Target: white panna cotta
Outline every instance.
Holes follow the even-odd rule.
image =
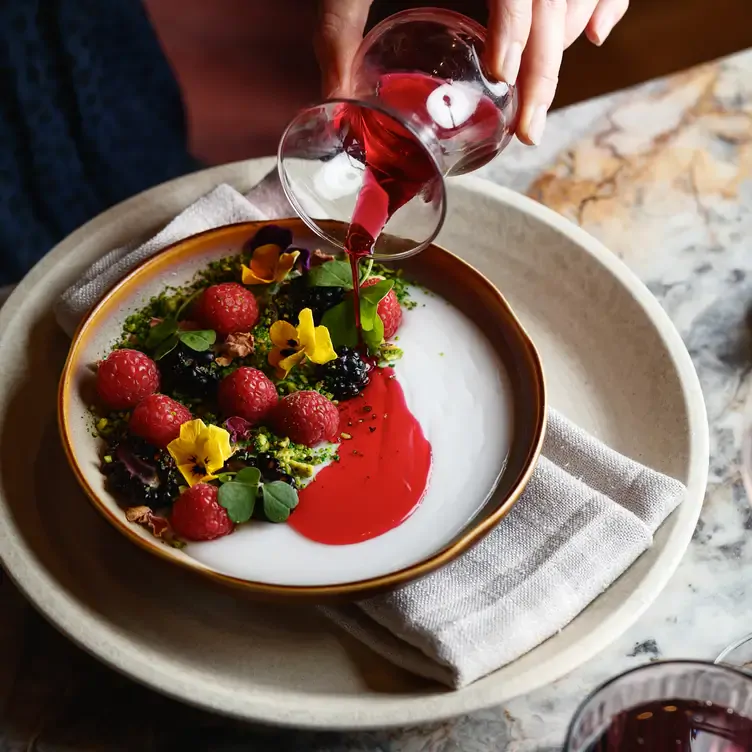
[[[187,544],[185,552],[213,569],[238,578],[271,584],[319,586],[353,582],[392,573],[421,561],[447,545],[477,513],[495,487],[506,463],[513,436],[512,389],[504,365],[486,335],[463,313],[439,297],[412,287],[409,293],[418,306],[405,312],[396,343],[405,353],[394,369],[404,393],[407,405],[420,424],[432,450],[432,469],[428,487],[419,506],[402,524],[377,537],[350,545],[327,545],[308,540],[288,525],[253,523],[241,526],[231,535],[209,542]],[[353,514],[357,514],[357,499],[353,499]]]

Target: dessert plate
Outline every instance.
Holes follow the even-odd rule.
[[[166,289],[190,284],[197,272],[226,257],[239,255],[266,222],[248,222],[211,230],[176,243],[139,266],[108,293],[78,328],[61,378],[59,396],[59,424],[67,456],[85,492],[105,518],[136,543],[164,559],[226,583],[257,592],[291,598],[348,595],[364,596],[406,582],[434,569],[460,554],[498,523],[521,494],[542,446],[545,420],[544,377],[537,352],[507,304],[492,284],[463,260],[435,245],[399,265],[405,277],[419,284],[410,288],[415,308],[404,312],[398,344],[404,353],[393,372],[430,445],[433,458],[429,487],[416,510],[403,523],[383,534],[351,545],[326,545],[305,538],[292,527],[254,521],[238,527],[233,534],[211,542],[189,543],[185,549],[172,548],[143,527],[127,521],[115,497],[107,491],[100,467],[103,442],[92,436],[92,365],[105,357],[120,337],[126,319]],[[332,252],[299,219],[274,222],[293,231],[293,246]],[[351,499],[350,514],[358,514],[358,498]],[[348,444],[342,439],[338,453],[347,452]]]
[[[162,692],[204,708],[250,720],[310,728],[366,728],[427,722],[492,706],[553,681],[591,658],[628,628],[655,599],[676,568],[688,544],[701,509],[708,464],[708,427],[699,384],[686,349],[669,319],[641,282],[597,241],[562,218],[529,199],[474,178],[449,181],[449,200],[452,210],[438,242],[478,268],[503,292],[541,352],[551,404],[613,447],[686,483],[687,499],[659,529],[652,548],[560,633],[512,664],[454,693],[402,672],[338,632],[306,605],[260,604],[242,593],[154,559],[107,525],[87,501],[65,459],[56,427],[56,386],[70,343],[59,331],[51,313],[55,298],[106,250],[153,234],[179,211],[222,181],[246,191],[274,165],[270,159],[207,170],[159,187],[111,209],[66,239],[27,276],[0,314],[0,559],[27,597],[70,638],[113,667]]]

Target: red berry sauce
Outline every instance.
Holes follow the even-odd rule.
[[[432,461],[432,449],[419,423],[409,410],[402,389],[391,368],[372,370],[370,383],[360,396],[340,405],[340,431],[353,438],[342,438],[339,450],[340,462],[334,462],[319,472],[315,480],[300,492],[300,503],[288,523],[300,534],[313,541],[333,545],[353,544],[379,536],[398,526],[412,514],[421,502],[428,486]]]

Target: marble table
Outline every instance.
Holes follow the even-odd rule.
[[[558,749],[575,706],[600,682],[627,668],[652,659],[686,657],[713,659],[725,644],[752,630],[752,588],[747,583],[747,566],[752,566],[752,510],[740,482],[739,455],[743,408],[752,380],[752,332],[749,315],[752,304],[752,51],[556,113],[550,119],[543,147],[533,150],[516,145],[481,173],[487,178],[526,193],[588,229],[621,257],[647,284],[666,309],[688,345],[704,389],[711,429],[711,468],[706,504],[691,547],[663,595],[626,634],[591,662],[555,684],[497,708],[427,727],[354,734],[324,734],[256,728],[210,715],[156,695],[105,668],[66,641],[27,606],[6,580],[0,582],[0,752],[91,750],[274,750],[278,752],[540,752]]]

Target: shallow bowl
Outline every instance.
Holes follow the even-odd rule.
[[[406,276],[439,296],[466,316],[484,335],[503,366],[511,393],[512,433],[506,458],[499,458],[498,477],[485,496],[474,501],[475,514],[442,532],[441,542],[427,552],[419,531],[402,537],[403,545],[424,547],[405,557],[410,563],[398,569],[348,581],[312,585],[302,579],[283,584],[235,576],[190,555],[187,551],[170,547],[139,526],[128,522],[116,499],[106,490],[100,469],[101,441],[93,436],[91,410],[93,376],[91,366],[106,355],[118,338],[126,317],[167,286],[181,286],[191,281],[196,272],[213,260],[239,253],[264,222],[251,222],[217,228],[176,243],[140,265],[113,288],[85,318],[74,337],[60,381],[57,417],[65,452],[78,481],[97,510],[131,541],[161,558],[222,583],[243,588],[262,597],[326,600],[341,598],[361,598],[399,586],[445,565],[477,542],[501,520],[523,492],[541,449],[545,429],[546,399],[542,367],[536,349],[506,301],[491,282],[469,264],[435,244],[416,257],[399,263]],[[276,222],[293,230],[295,245],[329,251],[299,219]],[[363,554],[363,544],[354,544],[342,555],[345,568]],[[387,545],[380,555],[391,556]]]

